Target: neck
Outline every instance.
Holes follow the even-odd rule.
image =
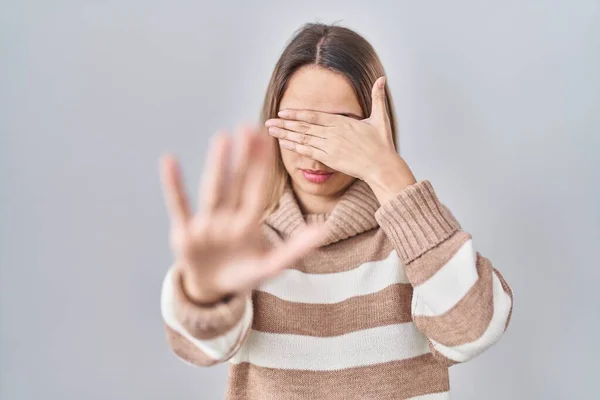
[[[343,195],[343,191],[330,196],[323,196],[310,194],[298,189],[296,185],[292,184],[293,189],[299,206],[303,214],[313,214],[330,213],[334,208],[342,196]]]

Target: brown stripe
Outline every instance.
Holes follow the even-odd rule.
[[[373,399],[402,399],[421,395],[449,391],[448,369],[440,364],[429,353],[411,359],[333,371],[284,370],[261,367],[247,363],[231,364],[229,371],[230,375],[227,396],[227,400],[278,400],[282,399],[291,400],[321,399],[336,400]]]
[[[450,260],[456,253],[471,237],[469,233],[462,231],[458,231],[446,240],[422,255],[422,256],[416,259],[406,266],[406,273],[411,283],[415,286],[419,285],[425,282],[430,278]]]
[[[412,285],[408,284],[393,284],[384,289],[372,294],[354,297],[338,303],[330,304],[313,304],[290,302],[261,291],[253,291],[253,304],[258,311],[254,316],[252,328],[258,331],[273,333],[284,333],[323,337],[341,335],[350,332],[392,324],[412,322],[411,311]]]
[[[450,310],[439,316],[414,316],[414,321],[418,328],[428,337],[446,346],[455,346],[471,342],[477,339],[484,333],[490,322],[494,311],[493,302],[493,286],[491,261],[477,253],[477,271],[479,278],[463,298]]]
[[[212,339],[225,333],[235,326],[241,319],[245,310],[247,297],[251,294],[238,294],[229,299],[228,301],[209,306],[203,306],[193,303],[184,292],[181,281],[182,277],[180,268],[176,268],[173,272],[174,306],[174,312],[177,319],[192,336],[198,339]]]
[[[394,249],[390,241],[386,238],[385,233],[380,229],[374,229],[357,236],[352,237],[315,250],[297,262],[292,268],[306,273],[319,274],[341,272],[354,269],[367,262],[374,261],[379,261],[387,258]]]
[[[503,289],[509,296],[511,300],[511,305],[510,309],[505,325],[505,330],[506,330],[509,324],[512,315],[513,305],[513,294],[512,290],[500,272],[495,268],[493,268],[493,269],[495,273],[498,277],[501,283]]]
[[[245,342],[251,330],[249,326],[240,340],[237,340],[231,349],[223,358],[216,360],[213,359],[196,346],[166,324],[165,325],[168,344],[176,355],[185,360],[199,366],[209,366],[224,362],[228,360],[238,352]]]
[[[199,366],[209,366],[218,363],[218,360],[213,359],[203,352],[177,332],[165,324],[167,339],[169,345],[175,354],[182,359]]]

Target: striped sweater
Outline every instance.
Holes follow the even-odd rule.
[[[200,367],[230,361],[226,399],[328,399],[415,399],[440,400],[449,398],[448,366],[469,360],[495,343],[507,328],[512,309],[512,291],[490,261],[475,250],[470,233],[464,232],[452,214],[438,199],[429,180],[413,183],[381,207],[367,183],[356,179],[330,213],[303,215],[291,189],[283,194],[278,209],[268,216],[263,227],[265,244],[276,246],[309,222],[324,222],[330,233],[322,245],[291,268],[249,293],[239,294],[216,306],[201,307],[189,301],[182,289],[179,268],[170,268],[163,285],[161,307],[170,346],[179,357]]]

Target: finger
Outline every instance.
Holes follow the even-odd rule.
[[[324,150],[309,146],[300,144],[290,140],[284,139],[279,139],[279,143],[282,148],[288,150],[293,151],[299,154],[325,163],[325,161],[327,154]]]
[[[303,121],[299,121],[283,119],[270,119],[265,122],[265,126],[269,128],[274,127],[309,135],[325,138],[328,132],[320,125],[314,125]]]
[[[328,232],[327,228],[322,225],[317,226],[308,226],[302,231],[291,237],[288,241],[272,250],[268,253],[263,265],[260,269],[264,279],[272,276],[285,269],[290,267],[302,257],[319,246],[327,236]]]
[[[225,185],[229,154],[231,150],[231,138],[223,131],[219,131],[214,136],[208,152],[200,188],[200,192],[198,197],[200,202],[199,206],[202,211],[206,213],[214,211],[222,201],[224,197]]]
[[[243,189],[248,171],[248,166],[255,136],[255,131],[248,126],[243,126],[238,128],[236,138],[238,143],[232,169],[231,185],[227,197],[227,206],[233,209],[236,209],[240,206]]]
[[[300,133],[285,129],[273,126],[268,128],[268,132],[270,135],[279,139],[286,139],[294,142],[300,144],[313,147],[325,151],[325,147],[327,142],[324,138],[308,134]]]
[[[389,119],[387,110],[385,89],[386,79],[384,75],[376,80],[373,86],[372,91],[372,107],[370,119],[373,123],[382,127],[389,125]]]
[[[268,190],[269,167],[274,154],[274,148],[272,142],[264,132],[257,136],[251,150],[251,158],[248,167],[248,177],[252,177],[252,184],[246,183],[243,189],[241,209],[243,214],[247,216],[249,223],[256,222],[262,215],[265,210]]]
[[[285,109],[278,112],[278,117],[288,120],[303,121],[309,124],[315,125],[328,126],[332,126],[341,120],[342,116],[335,114],[306,110]]]
[[[189,205],[182,181],[181,172],[176,158],[170,155],[167,155],[160,158],[160,173],[162,186],[168,213],[173,223],[183,225],[189,220],[191,213]]]

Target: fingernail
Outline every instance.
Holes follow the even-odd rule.
[[[281,118],[285,118],[289,116],[290,115],[289,111],[285,110],[281,110],[278,112],[278,116],[283,117]]]
[[[273,120],[271,119],[270,119],[265,122],[265,126],[270,127],[275,125]]]
[[[379,88],[384,88],[386,80],[385,76],[383,77],[381,77],[379,81],[379,85],[378,83]]]

